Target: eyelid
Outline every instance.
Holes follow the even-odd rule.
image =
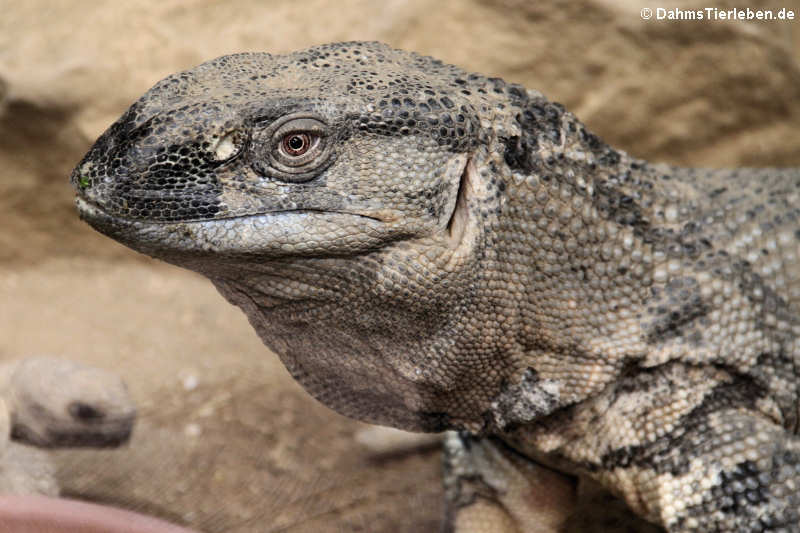
[[[299,118],[288,121],[277,128],[272,135],[273,139],[281,139],[289,134],[296,133],[308,133],[316,136],[323,137],[326,131],[325,125],[316,119],[306,118]]]

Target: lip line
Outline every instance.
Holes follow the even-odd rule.
[[[176,221],[165,221],[141,220],[131,219],[110,214],[106,210],[90,200],[76,194],[76,202],[79,212],[83,213],[86,209],[80,204],[83,204],[116,221],[131,224],[137,224],[135,223],[158,225],[185,224],[230,221],[230,220],[245,219],[267,215],[277,215],[293,213],[337,214],[358,217],[377,222],[384,223],[384,221],[376,217],[359,213],[355,213],[339,211],[328,211],[316,209],[294,209],[275,211],[270,211],[220,218],[213,218],[196,220]]]

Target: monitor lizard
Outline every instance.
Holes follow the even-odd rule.
[[[529,89],[377,43],[352,42],[324,45],[289,54],[244,53],[221,57],[158,82],[100,137],[71,175],[80,216],[96,229],[138,251],[206,275],[226,299],[242,309],[261,338],[309,393],[338,412],[361,420],[416,431],[458,430],[446,444],[448,524],[457,531],[534,531],[525,497],[508,497],[534,463],[595,481],[622,498],[636,514],[671,531],[800,531],[800,456],[797,361],[800,356],[800,170],[702,170],[651,164],[608,146],[560,105]]]

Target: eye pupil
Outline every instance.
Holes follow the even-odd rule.
[[[283,141],[283,147],[286,153],[292,156],[297,156],[302,155],[308,151],[311,144],[311,140],[308,134],[302,133],[294,133],[286,136]]]

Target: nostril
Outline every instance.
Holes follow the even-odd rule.
[[[102,420],[105,416],[102,410],[88,404],[80,402],[74,402],[69,405],[68,410],[73,419],[83,422],[93,422]]]
[[[72,171],[70,180],[74,188],[81,192],[83,192],[95,185],[93,177],[94,177],[91,164],[82,163]]]

